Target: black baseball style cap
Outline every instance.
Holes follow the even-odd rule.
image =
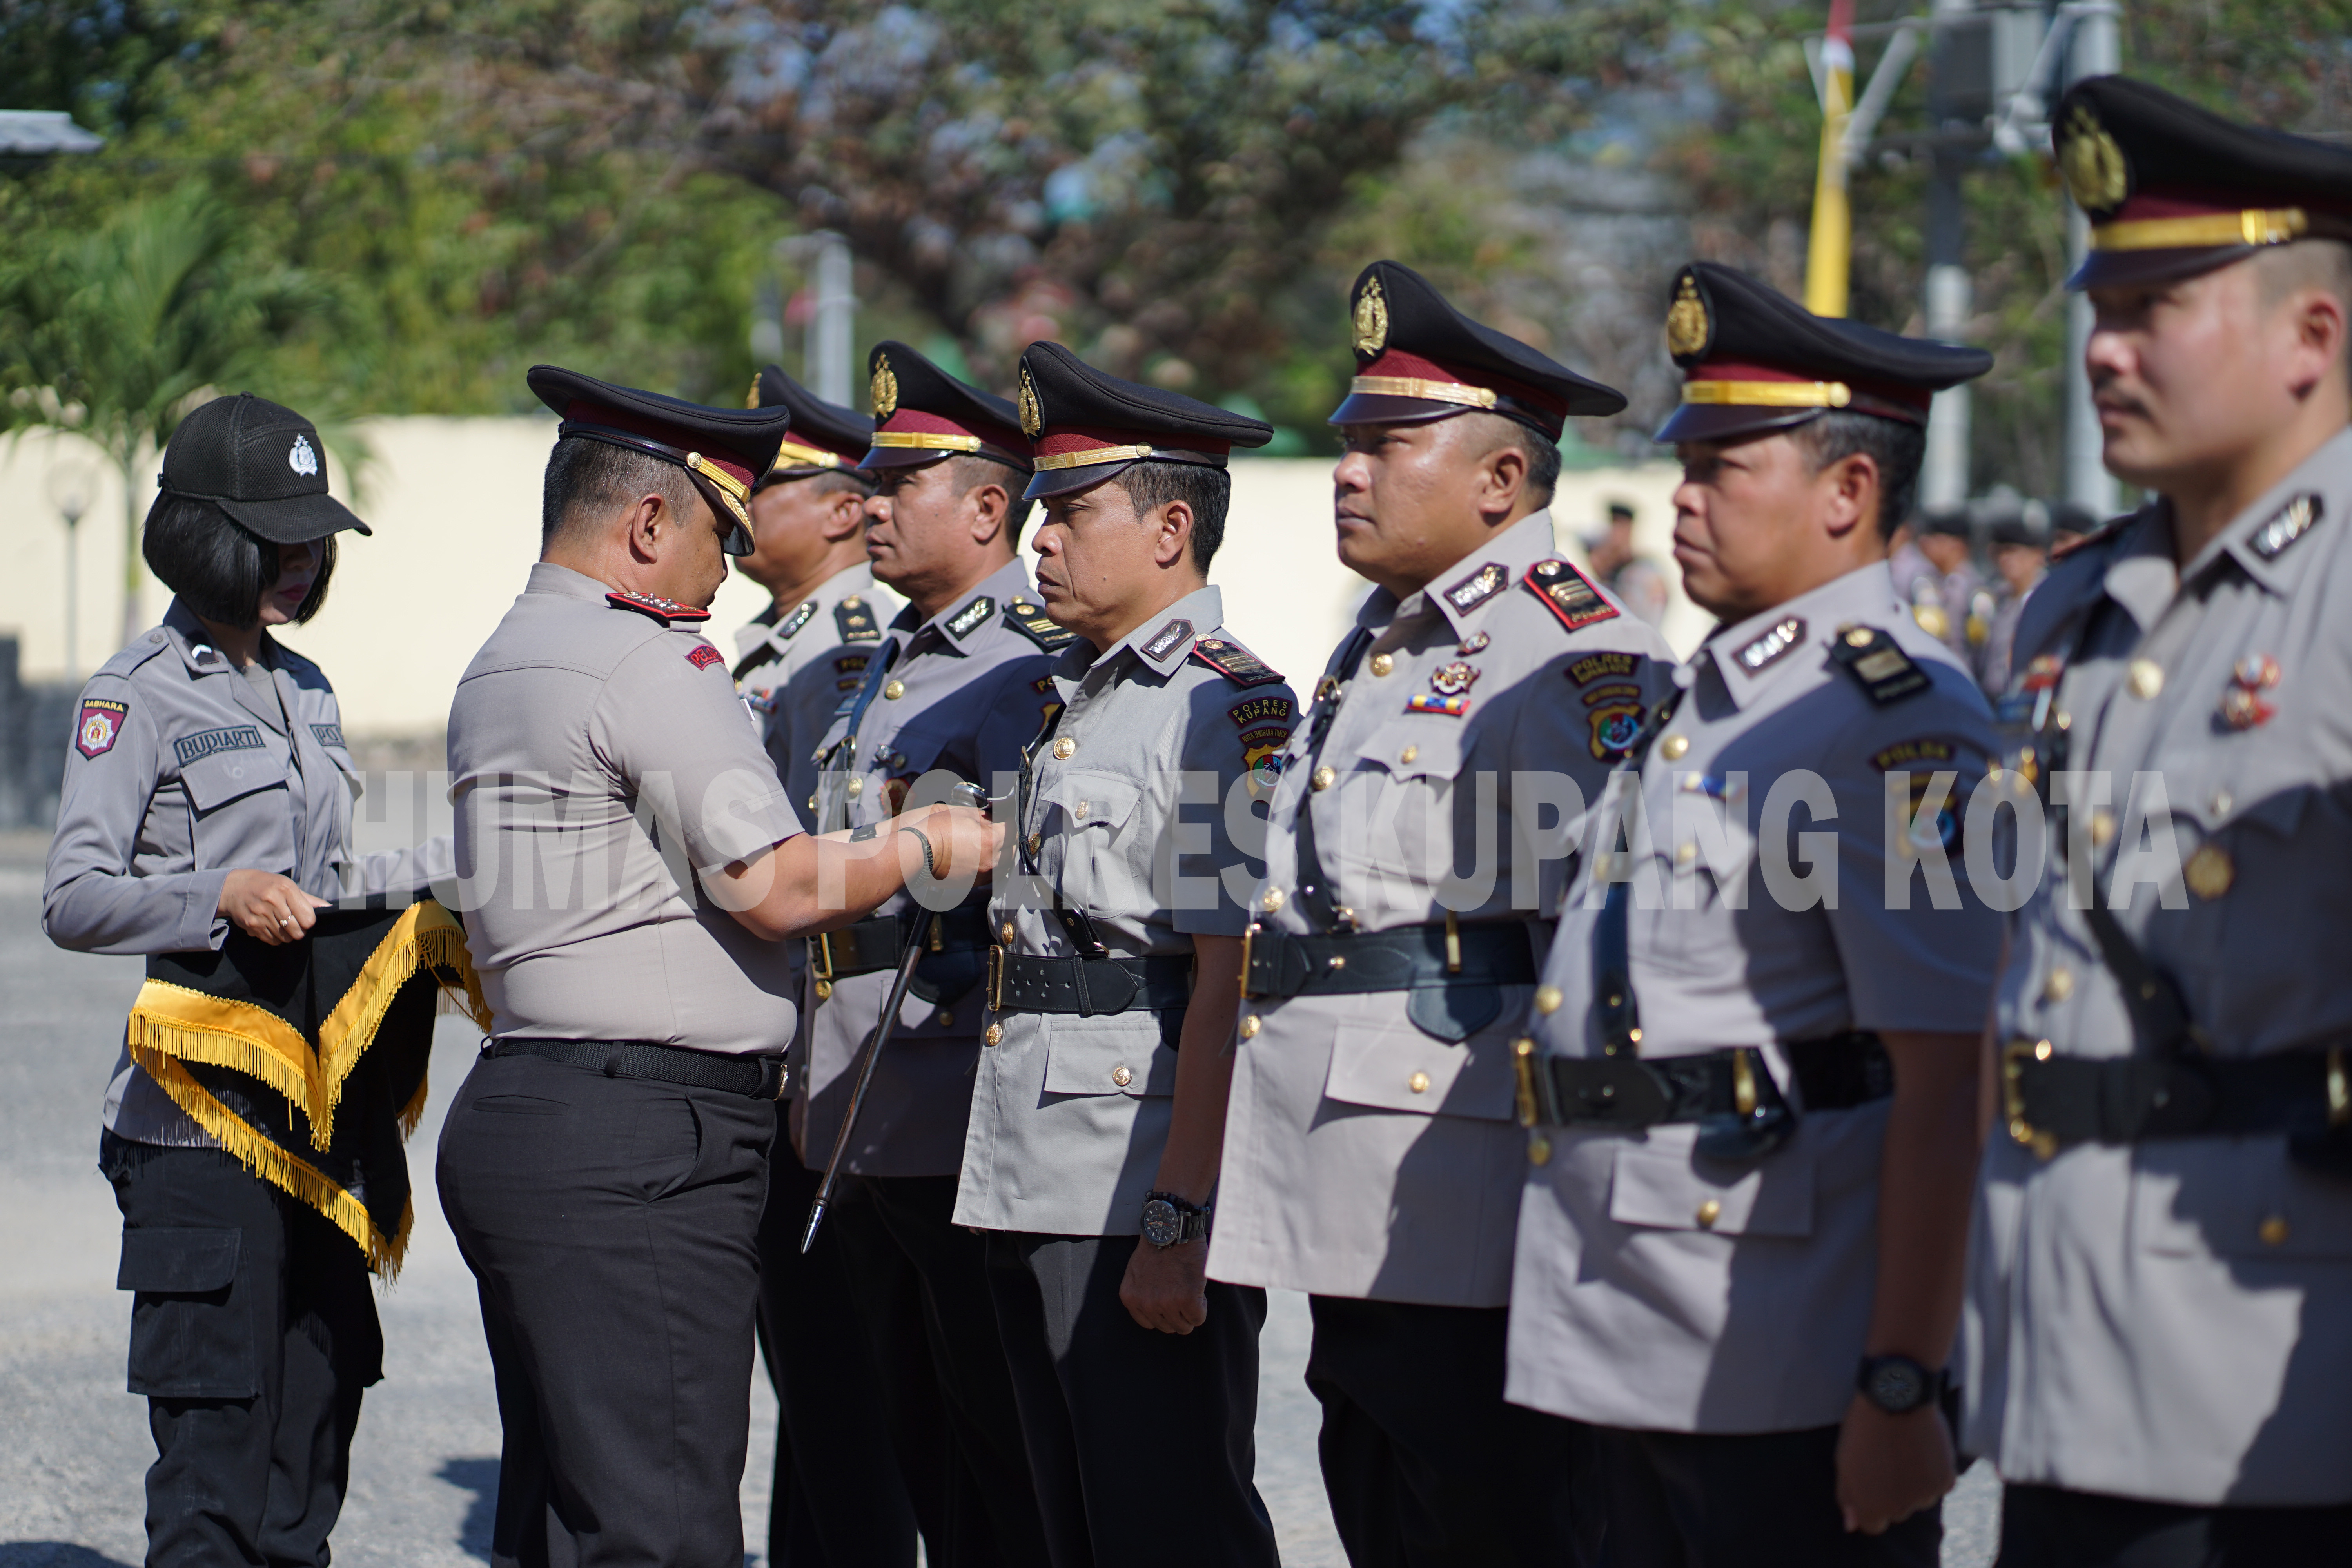
[[[790,416],[790,428],[780,443],[773,465],[753,485],[754,491],[772,483],[859,467],[874,430],[873,419],[854,410],[820,398],[772,363],[761,369],[755,377],[747,398],[747,408],[783,408]]]
[[[1176,462],[1225,469],[1232,447],[1264,446],[1275,434],[1269,424],[1172,392],[1113,377],[1090,366],[1062,344],[1040,341],[1024,350],[1020,367],[1020,415],[1023,429],[1034,445],[1035,472],[1024,499],[1038,499],[1085,489],[1143,460]]]
[[[1532,347],[1464,315],[1421,275],[1393,260],[1379,260],[1363,268],[1352,289],[1350,322],[1357,371],[1348,396],[1328,418],[1330,425],[1423,423],[1479,410],[1509,417],[1557,443],[1568,416],[1611,416],[1627,406],[1621,392],[1571,371]]]
[[[2059,169],[2074,199],[2091,220],[2088,254],[2067,285],[2077,289],[2104,284],[2167,281],[2213,269],[2267,247],[2310,237],[2352,240],[2352,149],[2230,121],[2148,84],[2119,75],[2078,81],[2062,99],[2051,121]]]
[[[528,372],[527,384],[542,403],[560,416],[559,436],[587,438],[642,452],[687,469],[722,521],[732,521],[722,546],[732,556],[751,552],[748,505],[753,481],[770,469],[792,419],[784,406],[736,409],[713,408],[659,395],[604,383],[577,372],[540,364]]]
[[[873,468],[920,467],[958,454],[982,457],[1028,474],[1031,465],[1017,411],[1011,401],[982,391],[953,376],[908,344],[884,340],[869,354],[869,390],[876,425],[861,467]]]
[[[294,411],[246,392],[215,399],[186,416],[174,429],[165,449],[158,487],[166,494],[214,502],[243,528],[273,543],[294,544],[322,539],[346,529],[371,535],[370,527],[330,494],[322,447],[314,426]]]
[[[1675,277],[1664,329],[1669,354],[1685,375],[1681,405],[1654,434],[1658,443],[1720,439],[1794,426],[1836,409],[1920,426],[1926,426],[1934,393],[1982,374],[1992,367],[1992,356],[1983,350],[1902,336],[1843,319],[1816,316],[1766,284],[1737,269],[1698,260],[1684,267]]]

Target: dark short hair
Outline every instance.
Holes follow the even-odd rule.
[[[147,565],[189,610],[202,619],[245,629],[257,623],[261,600],[279,577],[279,545],[264,540],[238,524],[215,501],[160,493],[143,523],[141,549]],[[336,541],[331,533],[321,540],[320,568],[310,592],[292,617],[296,625],[309,622],[323,605],[336,561]]]
[[[854,468],[817,468],[803,472],[763,479],[754,489],[754,493],[786,484],[804,484],[810,487],[811,493],[821,495],[836,491],[850,491],[863,498],[874,495],[878,477],[871,471]]]
[[[691,518],[698,489],[685,468],[647,454],[589,437],[574,436],[560,438],[550,458],[544,479],[542,508],[542,548],[551,542],[582,512],[621,509],[646,494],[659,494],[675,513]]]
[[[1848,410],[1831,410],[1791,428],[1788,432],[1815,474],[1851,456],[1871,457],[1879,473],[1879,531],[1888,540],[1914,509],[1918,477],[1926,447],[1925,426]]]
[[[1008,500],[1005,522],[1007,535],[1018,552],[1020,536],[1035,504],[1023,496],[1025,481],[1022,471],[983,456],[962,454],[947,458],[948,468],[961,494],[966,494],[992,483],[1004,489]]]
[[[1538,507],[1549,506],[1555,493],[1562,465],[1559,446],[1522,423],[1500,415],[1475,412],[1470,416],[1477,419],[1488,437],[1490,452],[1509,446],[1520,451],[1528,463],[1525,487]]]
[[[1126,490],[1139,519],[1160,506],[1181,500],[1193,513],[1190,552],[1194,564],[1204,575],[1222,542],[1230,503],[1231,479],[1227,470],[1192,463],[1148,460],[1131,464],[1118,476],[1117,482]]]

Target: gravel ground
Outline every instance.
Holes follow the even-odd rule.
[[[94,1169],[96,1102],[142,969],[137,960],[60,953],[38,931],[40,838],[0,835],[0,1568],[122,1568],[142,1558],[141,1477],[151,1458],[142,1402],[122,1392],[128,1301],[111,1289],[121,1229],[108,1189]],[[428,1163],[443,1110],[472,1056],[476,1037],[462,1020],[445,1020],[436,1047],[433,1100],[415,1141],[417,1225],[404,1273],[380,1299],[387,1347],[385,1381],[369,1394],[354,1451],[352,1489],[334,1541],[337,1563],[352,1568],[462,1568],[487,1562],[499,1435],[471,1282],[436,1205]],[[1294,1568],[1342,1568],[1315,1461],[1316,1405],[1301,1382],[1310,1328],[1303,1297],[1276,1293],[1263,1342],[1258,1483],[1277,1525],[1284,1563]],[[1948,1509],[1947,1565],[1978,1568],[1990,1560],[1997,1492],[1979,1466]],[[775,1405],[763,1378],[751,1390],[753,1443],[742,1494],[747,1542],[763,1542]]]

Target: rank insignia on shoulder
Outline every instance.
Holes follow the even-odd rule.
[[[1488,563],[1444,589],[1444,598],[1458,612],[1465,612],[1476,607],[1508,584],[1508,570],[1498,563]]]
[[[1027,637],[1044,651],[1056,652],[1075,639],[1076,634],[1052,621],[1040,606],[1024,598],[1016,597],[1008,604],[1004,615],[1005,624]]]
[[[1831,647],[1831,658],[1858,681],[1874,703],[1887,705],[1927,689],[1931,683],[1926,672],[1895,645],[1884,630],[1854,624],[1842,628]]]
[[[1200,639],[1193,644],[1192,655],[1237,685],[1245,688],[1280,682],[1284,678],[1238,643],[1227,637],[1213,637]]]
[[[1620,613],[1572,564],[1563,560],[1552,559],[1536,563],[1523,581],[1526,587],[1538,598],[1570,632],[1618,616]]]
[[[1788,616],[1776,623],[1759,637],[1738,649],[1734,656],[1739,666],[1751,674],[1759,672],[1790,651],[1805,638],[1808,626],[1801,616]]]
[[[838,640],[844,643],[872,642],[881,640],[881,629],[859,595],[851,595],[835,606],[834,615]]]
[[[772,635],[775,640],[789,640],[813,620],[818,611],[817,600],[812,599],[803,602],[779,624]]]
[[[95,758],[110,750],[117,741],[128,710],[126,702],[92,698],[85,699],[81,706],[76,730],[76,745],[85,757]]]
[[[1471,700],[1465,695],[1453,694],[1417,693],[1410,697],[1406,710],[1410,713],[1428,713],[1457,718],[1465,717],[1471,707]]]
[[[1641,656],[1619,652],[1601,652],[1579,658],[1566,668],[1566,676],[1580,687],[1603,679],[1621,680],[1633,677],[1642,662]]]
[[[1166,658],[1193,636],[1194,628],[1189,620],[1179,617],[1171,619],[1157,630],[1148,641],[1139,646],[1139,651],[1146,659],[1155,660]]]
[[[943,624],[949,635],[959,639],[968,637],[995,613],[996,604],[989,595],[979,595],[955,612]]]
[[[1229,717],[1238,725],[1245,727],[1259,723],[1289,723],[1293,714],[1293,704],[1289,699],[1276,696],[1248,698],[1228,710]]]
[[[2250,544],[2255,553],[2266,561],[2273,560],[2311,530],[2322,517],[2323,502],[2317,494],[2305,493],[2295,497],[2252,535]]]
[[[631,594],[615,591],[607,593],[607,603],[615,607],[629,609],[667,625],[673,623],[698,624],[711,618],[709,609],[697,609],[672,600],[655,595]]]
[[[715,647],[707,643],[699,643],[686,653],[687,660],[698,668],[707,668],[723,663],[723,658]]]

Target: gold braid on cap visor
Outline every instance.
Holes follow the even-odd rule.
[[[845,459],[836,454],[808,447],[787,439],[780,444],[776,459],[772,465],[771,472],[788,468],[805,467],[834,468],[844,467]]]
[[[684,463],[690,472],[710,483],[736,521],[748,528],[750,521],[748,505],[751,490],[748,485],[698,452],[688,451]]]
[[[978,453],[984,444],[980,437],[973,436],[911,431],[877,431],[870,438],[872,446],[885,448],[933,449],[950,452]]]
[[[1121,445],[1087,449],[1070,453],[1035,456],[1032,460],[1037,470],[1047,471],[1148,458],[1153,455],[1155,448],[1147,445]]]
[[[2116,221],[2091,227],[2089,247],[2098,251],[2126,251],[2243,245],[2259,247],[2290,242],[2310,232],[2310,219],[2303,208],[2252,209],[2231,213]]]
[[[1852,402],[1852,391],[1844,383],[1711,380],[1685,381],[1681,393],[1685,404],[1725,405],[1751,406],[1844,408]]]
[[[1491,389],[1455,383],[1440,382],[1410,377],[1360,375],[1353,378],[1349,386],[1353,395],[1385,395],[1439,402],[1491,410],[1498,405],[1498,395]]]

